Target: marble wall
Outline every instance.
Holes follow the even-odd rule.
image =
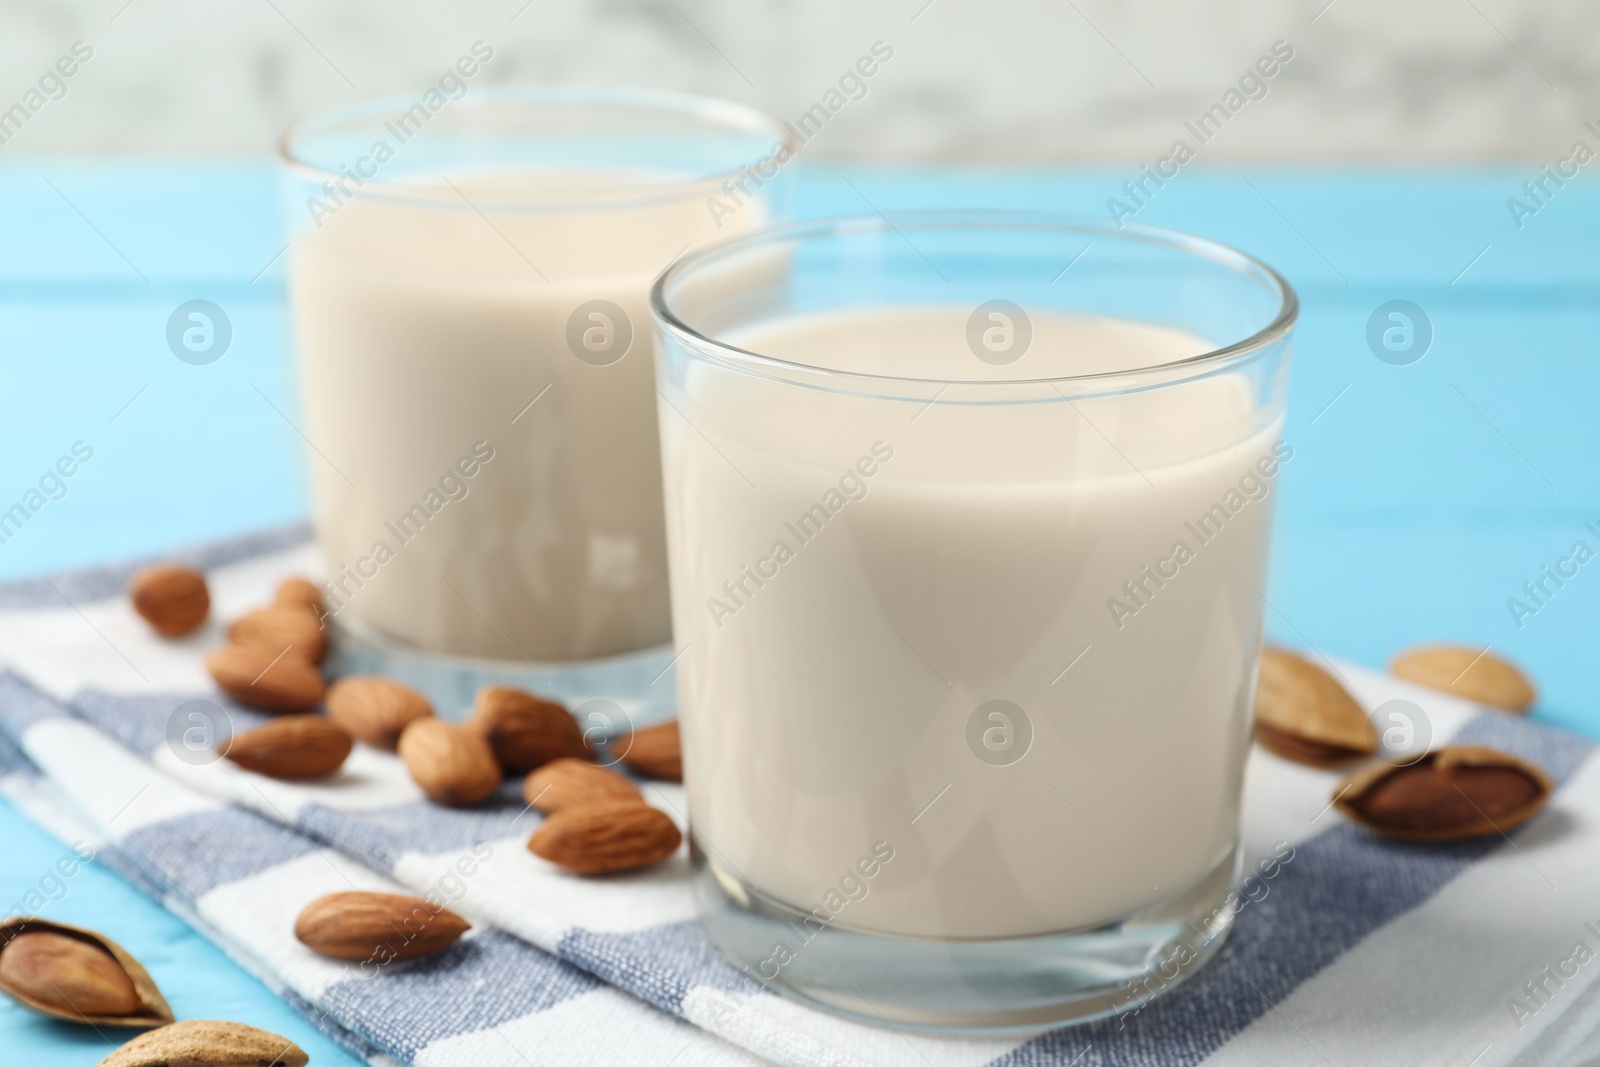
[[[0,158],[31,153],[263,153],[296,117],[362,98],[418,90],[480,39],[496,52],[480,81],[662,87],[731,97],[791,118],[823,100],[849,66],[881,40],[894,54],[807,150],[821,157],[990,162],[1155,161],[1213,104],[1228,107],[1228,122],[1201,148],[1212,161],[1437,161],[1554,159],[1600,114],[1600,5],[1590,0],[975,0],[240,0],[3,0],[0,8]],[[1267,78],[1247,75],[1275,45],[1293,55]]]

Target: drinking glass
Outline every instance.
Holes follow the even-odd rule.
[[[1294,451],[1281,437],[1295,295],[1280,275],[1252,257],[1198,237],[1069,217],[964,213],[869,216],[770,227],[685,255],[652,288],[679,699],[693,859],[703,924],[725,956],[757,981],[815,1005],[866,1021],[936,1029],[1028,1029],[1128,1010],[1184,979],[1219,949],[1234,917],[1225,900],[1237,870],[1241,781],[1249,743],[1275,482]]]
[[[287,262],[316,532],[326,567],[325,594],[347,664],[391,674],[469,700],[478,683],[493,680],[583,694],[594,673],[563,668],[618,656],[628,689],[666,664],[670,625],[656,408],[646,297],[653,277],[683,251],[772,221],[784,211],[789,144],[780,125],[743,105],[665,93],[478,87],[458,77],[459,94],[367,102],[309,120],[286,133],[281,148],[291,241]],[[615,670],[597,688],[617,688]]]

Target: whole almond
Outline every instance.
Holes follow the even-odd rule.
[[[1465,647],[1440,645],[1419,647],[1398,655],[1391,664],[1391,672],[1398,677],[1477,703],[1513,712],[1525,712],[1536,700],[1536,690],[1523,673],[1510,663],[1485,651]]]
[[[209,1020],[187,1020],[167,1025],[134,1038],[102,1060],[96,1067],[304,1067],[310,1060],[304,1050],[280,1035],[239,1023]]]
[[[398,751],[414,781],[431,800],[444,805],[463,806],[478,803],[494,793],[502,780],[501,770],[486,742],[482,738],[455,725],[432,717],[414,720],[399,737]]]
[[[321,592],[313,582],[301,577],[293,577],[283,581],[276,589],[273,604],[277,607],[291,607],[305,609],[320,619],[326,613],[324,600]]]
[[[206,668],[221,689],[239,704],[267,711],[305,711],[315,706],[324,696],[324,683],[321,673],[314,664],[298,656],[272,652],[255,645],[229,644],[211,653],[205,660]]]
[[[632,782],[611,770],[581,759],[563,758],[548,763],[528,775],[523,784],[523,797],[529,805],[546,814],[604,801],[630,801],[642,804],[643,799],[638,789]]]
[[[1510,754],[1480,746],[1454,746],[1433,751],[1409,766],[1374,765],[1352,776],[1335,792],[1334,804],[1349,817],[1387,835],[1416,841],[1445,841],[1498,834],[1524,823],[1541,809],[1555,789],[1553,783],[1537,766]]]
[[[681,833],[668,815],[639,801],[616,800],[565,809],[549,816],[530,838],[526,847],[537,856],[561,867],[586,875],[612,873],[646,867],[672,856],[681,842]]]
[[[73,1022],[132,1027],[157,1027],[172,1020],[172,1011],[145,969],[118,944],[92,931],[36,918],[18,917],[0,924],[0,989],[21,1004],[43,1014]]]
[[[484,738],[501,764],[511,771],[522,773],[559,758],[587,758],[590,754],[579,726],[565,707],[516,688],[486,685],[476,695],[473,715],[463,724],[466,729]]]
[[[1379,750],[1379,737],[1365,712],[1335,678],[1310,661],[1284,650],[1270,648],[1263,650],[1255,712],[1255,735],[1258,742],[1273,753],[1291,760],[1321,766],[1332,766],[1371,756]]]
[[[284,652],[317,663],[322,662],[327,649],[327,634],[318,618],[302,608],[287,606],[259,609],[242,616],[229,627],[227,634],[229,640],[237,644],[258,646],[275,657]]]
[[[325,702],[328,716],[363,742],[392,751],[405,728],[413,721],[434,715],[432,707],[422,694],[403,684],[377,676],[352,675],[339,679],[328,689]]]
[[[141,569],[132,576],[127,588],[135,611],[163,636],[178,637],[193,632],[206,620],[210,606],[209,591],[203,574],[191,568],[176,566],[152,566]]]
[[[326,776],[339,769],[353,748],[353,740],[346,730],[325,718],[309,714],[296,714],[283,717],[232,738],[224,754],[231,761],[250,771],[284,780],[302,780]]]
[[[679,723],[674,721],[635,731],[631,736],[620,741],[617,746],[624,763],[647,777],[681,782],[683,777]]]
[[[339,959],[383,962],[432,954],[452,946],[471,925],[452,911],[411,896],[376,892],[354,891],[324,895],[306,906],[295,921],[295,937],[317,953]]]
[[[84,1016],[128,1016],[138,1011],[141,1005],[131,980],[109,953],[89,942],[55,932],[41,931],[21,934],[12,939],[0,955],[0,987],[37,1002],[48,1005],[61,1014]]]

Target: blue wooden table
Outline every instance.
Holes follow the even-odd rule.
[[[1543,689],[1537,717],[1600,738],[1600,688],[1593,649],[1600,631],[1600,560],[1585,565],[1536,604],[1523,590],[1583,541],[1600,552],[1600,438],[1600,359],[1600,190],[1573,182],[1519,226],[1507,204],[1529,173],[1184,173],[1138,210],[1137,221],[1185,229],[1241,247],[1280,268],[1304,301],[1295,349],[1288,436],[1296,451],[1282,478],[1266,627],[1273,638],[1377,666],[1412,641],[1451,640],[1492,648],[1524,665]],[[13,164],[0,171],[0,338],[5,360],[0,419],[0,511],[12,504],[80,440],[94,455],[0,550],[0,579],[137,554],[307,517],[307,496],[288,343],[276,187],[267,164]],[[42,914],[103,929],[146,962],[181,1016],[232,1018],[272,1028],[301,1042],[319,1065],[354,1063],[196,934],[105,872],[90,867]],[[1103,214],[1130,174],[815,169],[799,185],[799,215],[927,207],[985,206]],[[108,1046],[96,1035],[34,1018],[0,1003],[0,1045],[7,1061],[47,1067],[94,1063]],[[0,804],[0,901],[18,900],[62,848]],[[233,327],[227,355],[207,366],[177,360],[165,339],[173,309],[194,298],[219,304]],[[1367,331],[1375,310],[1397,299],[1420,307],[1433,334],[1427,352],[1376,355]],[[1537,610],[1512,612],[1512,597]]]

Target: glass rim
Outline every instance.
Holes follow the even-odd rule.
[[[771,136],[774,144],[795,152],[794,138],[780,121],[757,108],[721,98],[659,90],[513,85],[481,87],[450,105],[455,109],[521,106],[536,109],[583,106],[697,119],[706,130]],[[491,202],[502,207],[557,207],[576,210],[592,205],[614,206],[633,197],[645,199],[674,195],[744,173],[758,160],[743,159],[724,167],[691,174],[673,174],[645,181],[595,187],[586,183],[565,187],[543,187],[533,192],[493,198]],[[275,145],[276,161],[293,175],[316,182],[348,178],[340,169],[307,159],[300,151],[305,137],[321,124],[388,116],[418,103],[418,94],[401,94],[366,100],[306,116],[287,126]],[[436,191],[422,180],[361,178],[360,194],[391,198],[449,202],[455,194]],[[589,196],[572,197],[569,193],[592,190]]]
[[[957,386],[977,392],[1069,383],[1105,384],[1113,392],[1185,381],[1246,363],[1287,336],[1298,320],[1299,298],[1287,279],[1259,258],[1220,242],[1171,229],[1134,223],[1116,223],[1094,216],[1066,213],[964,209],[863,213],[776,224],[693,250],[679,257],[658,276],[650,290],[649,306],[658,328],[738,370],[804,384],[859,382],[874,387],[875,396],[884,388],[909,390],[890,394],[905,399],[926,399],[922,392],[929,386]],[[849,371],[761,354],[703,334],[683,320],[669,304],[667,286],[720,257],[756,246],[803,242],[841,233],[873,230],[905,238],[902,229],[947,228],[1053,230],[1163,246],[1234,270],[1259,282],[1278,297],[1278,311],[1269,323],[1243,339],[1179,360],[1130,369],[1030,378],[943,379]],[[1117,388],[1116,381],[1132,379],[1127,387]]]

